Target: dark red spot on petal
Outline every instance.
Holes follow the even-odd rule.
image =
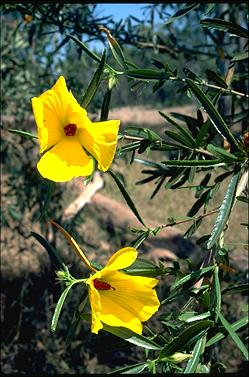
[[[93,282],[95,288],[99,290],[108,290],[112,289],[115,290],[115,288],[113,288],[110,284],[99,279],[94,279]]]
[[[74,136],[76,132],[77,128],[76,124],[71,123],[69,124],[64,127],[64,131],[66,136]]]

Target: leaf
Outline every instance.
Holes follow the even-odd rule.
[[[187,213],[187,216],[193,217],[200,209],[206,202],[210,196],[211,190],[210,188],[206,190],[198,199],[189,210]]]
[[[101,62],[101,58],[90,50],[88,48],[85,44],[75,37],[73,35],[69,34],[68,33],[69,38],[70,38],[84,50],[87,54],[90,57],[94,60],[100,63]],[[116,71],[113,68],[106,63],[105,62],[105,66],[112,71]]]
[[[34,232],[31,232],[31,234],[45,249],[47,251],[56,270],[64,270],[65,266],[57,252],[47,240],[40,235]]]
[[[147,128],[135,127],[129,126],[125,128],[125,135],[133,136],[137,137],[141,137],[148,140],[153,141],[161,140],[161,137],[155,132],[154,131]]]
[[[141,223],[146,227],[143,220],[142,219],[135,206],[135,205],[119,179],[113,171],[109,169],[108,171],[110,175],[111,175],[118,187],[126,202],[134,214]]]
[[[208,151],[214,155],[214,156],[222,161],[227,162],[234,162],[238,160],[237,156],[234,155],[228,152],[224,149],[213,145],[214,144],[208,144],[207,149]]]
[[[209,311],[206,312],[201,314],[194,315],[197,313],[195,312],[191,312],[185,313],[179,316],[178,315],[178,319],[181,321],[184,321],[188,323],[193,322],[195,321],[204,319],[210,317],[210,315],[211,315]]]
[[[186,140],[189,146],[194,147],[195,145],[195,141],[191,134],[185,129],[179,125],[171,118],[165,114],[163,112],[159,111],[159,114],[169,122],[175,126],[180,132],[182,137]]]
[[[209,69],[206,69],[205,72],[208,80],[213,82],[223,88],[228,88],[228,86],[222,77],[219,76],[216,72]]]
[[[233,35],[249,39],[248,30],[232,22],[226,21],[222,19],[214,18],[212,19],[205,19],[201,20],[200,24],[204,27],[211,28],[223,31],[228,32],[232,35]]]
[[[249,320],[247,316],[237,321],[231,325],[230,325],[234,332],[248,325]],[[218,333],[207,341],[206,346],[207,347],[208,347],[223,339],[227,335],[225,335],[221,332]]]
[[[55,309],[54,314],[52,318],[51,327],[51,331],[54,332],[56,331],[56,329],[58,321],[63,304],[67,296],[67,295],[72,287],[77,281],[76,281],[67,286],[67,287],[63,292],[60,297],[58,301]]]
[[[163,270],[159,267],[155,265],[148,260],[146,260],[141,258],[137,258],[135,262],[129,267],[122,270],[123,271],[127,274],[130,275],[141,276],[154,277],[159,275],[163,273]]]
[[[196,337],[202,337],[207,330],[211,327],[213,326],[213,321],[209,320],[204,320],[199,322],[192,325],[182,332],[181,331],[180,335],[175,338],[166,345],[160,353],[159,358],[163,358],[163,357],[171,355],[177,351],[178,352],[185,349],[187,345],[190,345]]]
[[[144,369],[148,367],[148,366],[147,362],[143,362],[136,364],[125,367],[114,371],[107,374],[114,374],[118,373],[121,374],[136,374],[141,373]]]
[[[210,298],[211,308],[211,313],[214,314],[215,323],[218,319],[218,317],[220,312],[221,306],[221,292],[220,288],[219,275],[218,276],[219,271],[219,267],[217,265],[214,270],[213,281],[212,285]]]
[[[160,350],[163,348],[148,338],[144,336],[138,334],[126,328],[120,327],[113,327],[103,323],[103,328],[104,330],[109,332],[116,336],[125,340],[126,341],[143,348],[154,350]]]
[[[193,279],[197,280],[197,278],[201,278],[200,277],[215,268],[214,267],[213,265],[211,266],[205,267],[196,271],[195,271],[191,273],[186,276],[185,276],[179,280],[175,282],[171,288],[171,291],[176,291],[174,290],[178,289],[184,284],[189,281]]]
[[[187,4],[181,9],[175,13],[175,15],[170,17],[165,23],[166,25],[173,22],[178,19],[184,16],[188,13],[196,8],[201,4],[197,3],[193,3],[191,4]]]
[[[106,50],[104,50],[99,66],[94,75],[83,97],[81,102],[81,106],[86,109],[90,103],[96,92],[100,84],[105,66],[106,60]]]
[[[218,314],[219,318],[222,324],[226,329],[233,340],[234,342],[240,350],[245,357],[247,361],[249,358],[248,350],[247,349],[244,344],[241,340],[237,333],[236,333],[230,324],[221,313]]]
[[[200,357],[202,353],[203,347],[205,343],[206,337],[204,336],[198,340],[195,345],[192,353],[192,357],[188,362],[185,369],[184,370],[183,374],[195,373],[196,369],[200,359]]]
[[[127,70],[123,73],[129,77],[136,79],[148,81],[146,80],[167,80],[171,76],[170,73],[156,70],[148,69],[135,69],[131,70]]]
[[[220,166],[224,166],[225,164],[226,163],[221,163],[220,160],[169,160],[167,161],[162,161],[162,165],[163,164],[167,166],[180,166],[187,167],[192,166],[203,167]]]
[[[8,132],[20,135],[21,136],[23,136],[29,138],[34,138],[38,139],[38,136],[34,135],[31,133],[24,131],[16,129],[8,129]]]
[[[124,57],[123,52],[119,44],[116,39],[112,36],[109,30],[103,27],[100,29],[105,32],[107,35],[109,45],[114,58],[121,67],[125,69],[128,69],[128,67]]]
[[[111,98],[112,90],[110,89],[108,89],[104,97],[104,98],[101,110],[101,115],[100,120],[102,121],[106,121],[108,119],[109,107],[110,102]]]
[[[246,52],[239,53],[234,55],[231,62],[239,61],[248,59],[249,51],[248,53],[248,49]]]
[[[219,113],[210,100],[200,88],[192,80],[188,79],[186,79],[186,81],[188,85],[203,107],[209,116],[210,119],[212,123],[216,129],[221,135],[224,139],[226,139],[229,143],[237,148],[239,146],[238,142],[230,131],[225,122]]]
[[[206,8],[207,7],[204,13],[205,15],[211,12],[215,6],[217,4],[214,3],[210,3],[212,4],[206,4]]]
[[[222,291],[222,295],[236,294],[237,293],[248,292],[249,290],[249,284],[241,284],[241,285],[229,287],[225,289]]]
[[[221,205],[220,208],[218,215],[209,239],[207,244],[207,248],[209,249],[213,246],[223,230],[226,223],[229,217],[235,199],[235,195],[237,186],[240,176],[240,172],[236,172],[238,173],[234,174],[229,183]]]

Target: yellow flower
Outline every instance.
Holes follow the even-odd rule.
[[[125,327],[139,334],[142,334],[142,322],[146,321],[157,311],[160,304],[156,292],[153,288],[158,282],[158,279],[138,276],[131,276],[117,270],[125,268],[131,265],[137,257],[138,252],[134,248],[126,247],[113,254],[104,268],[90,277],[86,282],[89,286],[89,295],[92,314],[92,321],[91,332],[96,333],[103,328],[103,323],[112,326],[116,326]]]
[[[120,121],[114,120],[92,123],[88,117],[86,110],[82,108],[74,97],[71,91],[68,91],[64,77],[60,76],[52,89],[46,91],[38,97],[32,98],[32,105],[38,131],[38,137],[40,145],[40,153],[43,154],[37,165],[38,170],[43,177],[56,182],[65,182],[70,180],[75,177],[92,175],[94,167],[94,158],[98,163],[98,168],[105,172],[110,166],[114,157],[117,143],[117,137]]]
[[[74,239],[59,225],[51,221],[64,235],[73,247],[77,254],[83,261],[94,273],[86,282],[89,286],[89,296],[92,315],[91,332],[98,334],[99,330],[103,328],[103,323],[110,326],[125,327],[139,334],[142,334],[142,326],[141,322],[147,321],[158,309],[160,305],[156,291],[153,289],[159,281],[154,278],[136,276],[132,276],[118,270],[129,267],[136,259],[138,254],[135,248],[129,247],[123,248],[112,255],[103,269],[98,271],[91,265]]]

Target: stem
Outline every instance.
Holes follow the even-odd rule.
[[[214,157],[211,153],[201,148],[197,148],[193,149],[186,146],[181,146],[181,147],[192,150],[196,152],[198,152],[202,154],[210,157]],[[122,135],[123,139],[138,141],[141,141],[145,139],[141,137],[137,137],[128,135]],[[161,141],[155,141],[155,144],[161,144]],[[167,143],[164,144],[169,145],[174,145],[175,147],[175,144]]]
[[[239,92],[231,89],[225,88],[220,87],[216,85],[210,84],[209,83],[205,81],[201,81],[201,84],[206,86],[212,88],[219,90],[223,93],[228,93],[237,95],[243,97],[249,98],[249,96],[248,94]],[[174,81],[180,81],[185,83],[187,81],[183,78],[175,77],[169,77],[169,80]],[[199,84],[199,82],[195,82],[198,84]]]
[[[177,225],[191,221],[193,221],[201,219],[213,214],[217,213],[219,211],[219,207],[218,207],[214,209],[205,214],[195,217],[188,219],[187,219],[172,223],[168,223],[160,226],[161,229],[172,226]]]

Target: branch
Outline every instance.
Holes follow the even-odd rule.
[[[248,94],[239,92],[231,89],[225,88],[220,87],[216,85],[210,84],[209,83],[205,81],[201,81],[201,84],[211,88],[213,88],[219,90],[223,93],[228,93],[237,95],[243,97],[249,98],[249,96]],[[184,82],[185,84],[186,80],[184,78],[174,77],[170,77],[169,80],[174,81],[172,80]],[[199,82],[196,82],[196,84],[200,84]]]
[[[179,145],[179,147],[181,147],[192,150],[193,151],[197,152],[209,157],[215,157],[210,152],[205,150],[201,148],[197,148],[193,149],[186,146]],[[138,137],[127,135],[122,135],[124,139],[138,141],[143,141],[144,139],[145,138],[139,137]],[[161,146],[161,140],[153,142],[156,144],[160,144]],[[170,143],[166,143],[163,141],[166,145],[171,145],[175,146],[175,144]]]
[[[221,207],[218,207],[214,209],[205,214],[195,217],[193,217],[189,219],[183,220],[176,222],[172,223],[168,223],[160,226],[161,229],[163,229],[167,227],[171,227],[172,226],[177,225],[191,221],[198,221],[198,220],[206,217],[216,213],[219,212],[219,208]]]

